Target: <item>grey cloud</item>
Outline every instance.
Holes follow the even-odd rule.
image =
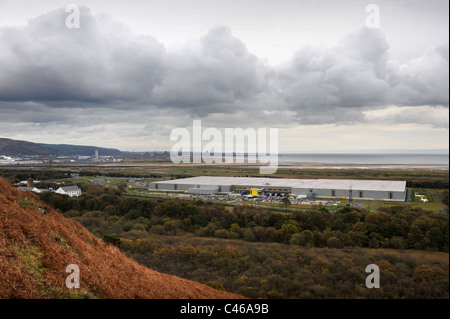
[[[390,99],[397,104],[402,105],[436,105],[449,106],[449,45],[448,44],[433,47],[427,50],[422,56],[398,67],[396,76],[399,82],[397,86],[390,93]]]
[[[364,63],[368,63],[372,66],[373,74],[379,78],[384,78],[386,64],[389,58],[388,51],[390,47],[383,32],[378,29],[372,29],[364,28],[346,37],[342,42],[343,46],[341,49],[353,60],[358,60]]]
[[[0,122],[58,122],[86,126],[98,123],[143,123],[149,119],[148,130],[161,128],[154,125],[159,119],[172,120],[174,125],[192,123],[192,118],[210,118],[227,128],[248,120],[254,128],[261,124],[266,126],[365,122],[371,120],[363,113],[369,109],[385,108],[391,105],[406,106],[442,106],[448,108],[448,78],[449,52],[447,44],[431,48],[420,57],[403,64],[389,59],[389,43],[381,30],[363,28],[345,37],[340,45],[331,48],[319,47],[304,47],[296,52],[288,66],[276,69],[268,65],[249,52],[245,44],[233,35],[229,28],[222,26],[214,27],[196,42],[176,51],[167,52],[164,46],[153,37],[135,34],[125,26],[104,15],[93,16],[87,7],[81,7],[81,29],[69,29],[65,27],[66,12],[61,8],[35,18],[23,27],[0,27]],[[437,117],[423,117],[420,121],[415,117],[398,116],[393,118],[399,122],[421,123],[425,121],[435,122]],[[53,108],[59,108],[61,112],[52,112]]]
[[[188,48],[183,51],[177,52],[169,55],[168,75],[164,80],[162,85],[155,88],[154,95],[154,104],[182,108],[188,108],[191,114],[207,114],[217,112],[233,112],[237,111],[236,102],[250,100],[265,89],[269,72],[268,68],[259,61],[256,56],[249,53],[245,45],[231,34],[231,30],[222,26],[217,26],[208,32],[199,42],[197,50]],[[228,104],[224,109],[223,104]]]
[[[371,123],[394,124],[408,124],[412,123],[419,124],[430,125],[436,128],[449,129],[449,109],[441,106],[435,107],[425,105],[427,106],[417,106],[395,107],[388,107],[387,109],[369,110],[364,113],[365,117],[365,120]]]
[[[11,122],[39,123],[62,122],[70,119],[69,113],[63,112],[54,112],[53,108],[50,107],[44,104],[31,101],[23,102],[4,102],[0,101],[0,123]]]
[[[186,50],[167,54],[163,45],[152,37],[134,34],[126,27],[104,15],[93,16],[88,8],[81,7],[81,29],[69,29],[64,25],[67,14],[64,9],[55,10],[31,20],[24,28],[0,28],[0,101],[36,101],[43,102],[52,107],[101,107],[118,108],[128,101],[130,109],[139,109],[151,105],[175,108],[190,114],[207,114],[219,111],[234,112],[236,108],[234,102],[250,100],[265,89],[269,69],[248,51],[243,42],[233,36],[228,28],[220,26],[214,28],[198,41],[198,50],[186,46]]]
[[[91,101],[136,100],[148,99],[153,87],[160,82],[162,77],[165,52],[165,47],[150,36],[136,36],[124,27],[114,22],[106,16],[94,17],[86,7],[81,7],[80,29],[70,29],[65,26],[66,13],[64,9],[55,10],[30,21],[28,25],[22,28],[0,28],[0,100],[8,101],[21,101],[25,100],[44,101]]]
[[[317,124],[343,122],[349,122],[362,119],[360,107],[379,105],[385,103],[386,93],[389,84],[382,78],[387,60],[386,53],[388,46],[385,40],[377,30],[362,29],[358,32],[345,38],[341,46],[329,49],[313,48],[303,48],[296,53],[290,67],[281,71],[281,75],[287,80],[281,82],[282,87],[285,87],[281,95],[291,110],[296,110],[300,122],[304,124]],[[347,110],[343,111],[348,108],[353,108],[353,111]]]
[[[357,122],[364,120],[363,111],[374,107],[393,105],[405,106],[418,105],[442,105],[448,107],[448,44],[427,50],[423,56],[404,65],[400,65],[395,61],[390,61],[388,52],[389,46],[382,32],[377,29],[364,28],[344,38],[340,46],[332,48],[302,48],[295,55],[290,66],[280,71],[280,96],[287,104],[290,109],[297,112],[298,121],[303,124],[346,123]]]

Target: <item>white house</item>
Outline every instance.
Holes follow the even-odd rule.
[[[77,186],[68,186],[64,187],[61,187],[56,190],[55,193],[67,195],[71,197],[77,197],[81,195],[81,189]]]

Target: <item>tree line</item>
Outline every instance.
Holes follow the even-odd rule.
[[[79,221],[88,229],[108,243],[118,246],[126,254],[145,266],[158,271],[179,276],[252,298],[448,298],[448,254],[434,251],[419,251],[415,249],[448,251],[448,213],[432,213],[402,205],[381,209],[376,213],[347,207],[332,212],[321,206],[308,211],[285,213],[254,207],[234,207],[203,201],[180,201],[168,199],[154,199],[123,196],[119,190],[95,185],[81,185],[85,194],[77,198],[51,193],[40,194],[41,198],[67,216]],[[379,265],[383,283],[380,289],[366,289],[365,284],[365,266],[374,263]],[[362,247],[375,248],[369,250]]]
[[[53,193],[44,193],[40,195],[43,200],[63,213],[78,220],[86,225],[92,226],[93,231],[109,238],[119,238],[122,233],[132,230],[149,234],[168,235],[172,236],[190,234],[194,236],[244,240],[250,242],[271,242],[310,247],[325,247],[334,248],[355,247],[434,250],[448,252],[449,242],[449,224],[448,213],[431,212],[403,205],[381,208],[376,212],[370,212],[366,210],[346,207],[335,210],[329,210],[324,207],[318,207],[307,211],[279,212],[257,207],[241,206],[232,207],[211,202],[197,201],[188,202],[169,199],[150,199],[124,196],[117,190],[96,185],[84,186],[85,195],[73,198]]]

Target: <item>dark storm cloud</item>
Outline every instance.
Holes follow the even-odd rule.
[[[225,114],[228,127],[233,115],[237,120],[250,119],[268,126],[272,125],[346,123],[367,121],[364,111],[391,106],[442,106],[448,108],[448,68],[449,62],[448,43],[431,48],[420,57],[402,65],[389,59],[389,43],[381,30],[364,28],[345,37],[339,46],[331,47],[304,47],[296,52],[289,65],[274,69],[249,52],[245,44],[233,35],[229,28],[221,26],[214,27],[199,40],[173,52],[167,52],[164,46],[153,37],[137,35],[121,24],[104,15],[94,17],[88,8],[81,7],[81,29],[68,29],[65,25],[66,13],[64,9],[52,11],[33,20],[26,27],[0,27],[0,122],[31,122],[41,123],[55,121],[87,125],[101,121],[105,123],[142,121],[143,114],[156,118],[184,116],[186,124],[193,120],[185,115],[204,117]],[[412,117],[401,117],[402,122],[420,123]],[[54,108],[64,109],[59,113],[51,113]],[[83,108],[91,108],[91,113],[84,112]],[[431,115],[430,121],[437,119]]]
[[[66,121],[70,119],[70,115],[64,112],[54,112],[54,109],[49,107],[45,104],[33,102],[4,102],[0,101],[0,122],[14,122],[18,123],[22,122],[31,123],[41,123],[62,122]]]

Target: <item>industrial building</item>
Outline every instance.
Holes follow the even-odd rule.
[[[342,199],[347,199],[351,196],[353,199],[372,200],[405,201],[406,192],[406,181],[366,180],[319,179],[293,179],[275,178],[241,177],[200,176],[196,177],[153,182],[149,184],[149,190],[173,191],[194,194],[207,194],[230,193],[255,195],[268,195],[283,196],[290,195],[313,198]]]

